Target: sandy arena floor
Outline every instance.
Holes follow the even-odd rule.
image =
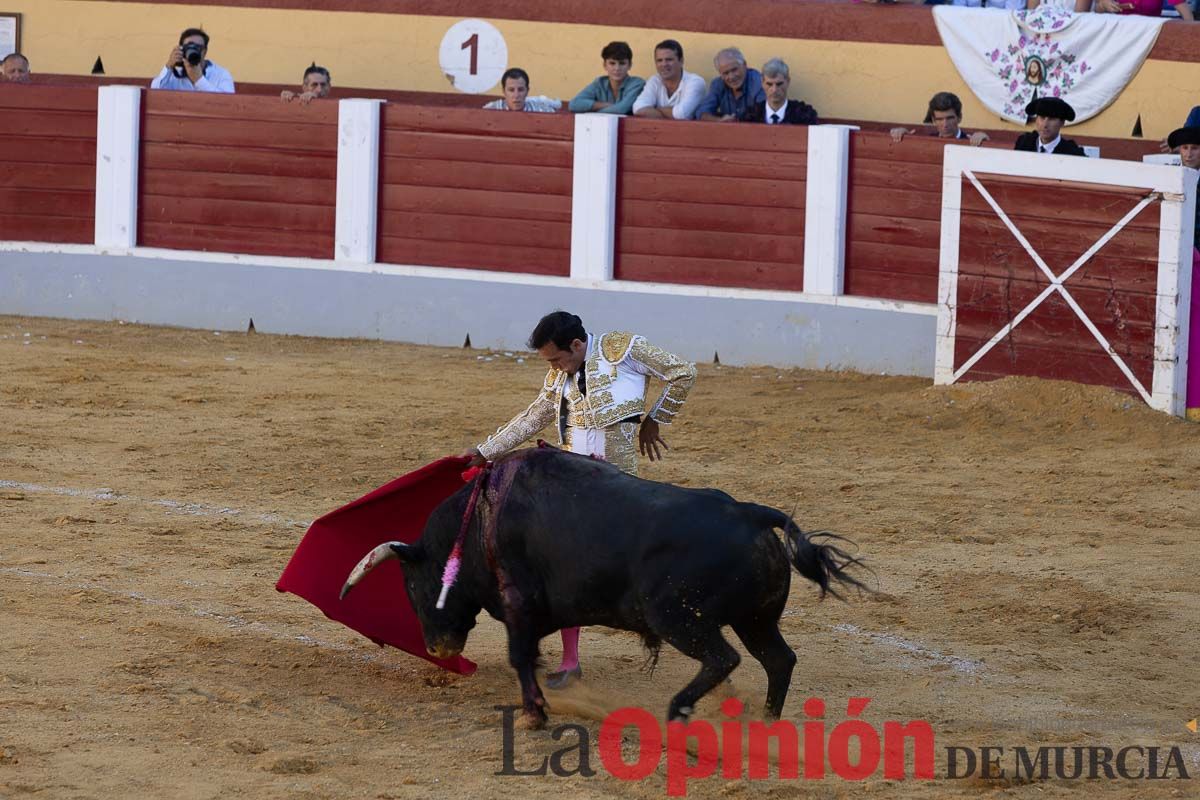
[[[538,362],[479,351],[6,317],[0,328],[0,798],[308,798],[663,797],[664,769],[634,785],[605,774],[594,749],[600,714],[624,704],[643,705],[658,716],[696,667],[667,649],[653,678],[638,670],[644,656],[632,635],[599,629],[584,631],[585,685],[549,696],[553,722],[581,722],[591,731],[593,778],[501,777],[500,705],[519,702],[500,624],[483,618],[465,653],[481,665],[476,676],[461,679],[394,650],[382,650],[272,586],[310,520],[406,471],[475,442],[530,400],[544,373]],[[796,576],[782,630],[801,657],[784,716],[801,722],[804,698],[822,696],[836,725],[850,696],[869,696],[868,721],[926,719],[936,730],[940,777],[947,745],[1179,745],[1192,780],[984,782],[979,779],[893,782],[709,780],[692,784],[690,796],[939,798],[949,796],[1200,797],[1200,737],[1184,727],[1200,710],[1197,686],[1200,428],[1148,410],[1130,396],[1080,386],[1023,380],[935,389],[921,379],[704,365],[664,464],[644,467],[644,477],[722,490],[795,512],[804,528],[830,528],[854,538],[878,574],[880,595],[818,603],[812,586]],[[517,766],[525,770],[562,745],[545,732],[517,732]],[[762,670],[748,657],[733,677],[739,694],[757,710],[766,688]],[[546,661],[556,663],[558,642],[546,640]]]

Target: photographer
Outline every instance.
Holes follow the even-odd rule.
[[[173,48],[163,69],[151,83],[151,88],[218,93],[235,93],[233,78],[228,71],[206,58],[209,35],[199,28],[188,28],[180,36],[178,46]]]
[[[327,69],[313,63],[304,73],[299,94],[289,90],[281,91],[281,101],[289,103],[297,99],[301,104],[306,105],[314,99],[327,97],[331,90],[331,77]]]

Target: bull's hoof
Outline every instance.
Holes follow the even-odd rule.
[[[515,722],[515,727],[524,730],[539,730],[545,727],[547,718],[544,712],[539,709],[535,712],[526,712],[519,718]]]
[[[681,706],[674,714],[670,715],[669,722],[679,722],[687,724],[694,710],[692,706]]]
[[[580,666],[576,666],[573,670],[562,670],[551,673],[547,673],[545,682],[548,688],[559,690],[565,688],[573,682],[582,679],[582,670]]]

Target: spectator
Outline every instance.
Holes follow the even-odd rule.
[[[765,101],[762,76],[758,70],[747,68],[745,58],[739,49],[732,47],[719,51],[713,60],[719,76],[712,80],[707,94],[697,110],[699,120],[728,122],[743,119],[752,106]]]
[[[28,58],[19,53],[13,53],[0,60],[0,80],[5,82],[22,83],[30,83],[30,71]]]
[[[298,99],[300,103],[306,105],[314,99],[327,97],[331,90],[331,79],[329,70],[314,63],[304,71],[300,92],[296,93],[289,90],[282,91],[280,97],[283,102],[290,102],[294,99]]]
[[[1186,126],[1172,132],[1168,138],[1169,147],[1173,150],[1178,149],[1182,165],[1194,169],[1200,169],[1200,127],[1194,126]],[[1194,248],[1194,261],[1200,257],[1195,251],[1200,242],[1200,201],[1196,205],[1196,219],[1193,236]]]
[[[929,135],[948,140],[966,140],[973,146],[978,146],[990,138],[986,133],[980,132],[970,134],[959,127],[962,119],[962,105],[960,100],[955,94],[948,92],[939,92],[933,96],[929,102],[924,120],[925,124],[932,124],[934,128]],[[893,141],[899,144],[907,134],[914,134],[915,130],[898,127],[890,130]]]
[[[1074,120],[1075,112],[1067,102],[1057,97],[1044,97],[1031,101],[1026,107],[1027,115],[1035,117],[1035,130],[1018,136],[1013,150],[1066,155],[1086,156],[1084,149],[1071,139],[1062,138],[1060,132],[1064,122]]]
[[[1069,11],[1073,10],[1077,13],[1082,13],[1090,10],[1093,0],[1043,0],[1028,0],[1027,6],[1028,10],[1034,10],[1043,5],[1055,6],[1063,9]]]
[[[501,82],[505,98],[492,101],[484,105],[483,109],[528,112],[554,113],[561,108],[561,101],[545,97],[529,97],[529,75],[521,68],[510,68],[503,73]]]
[[[1009,10],[1025,10],[1027,6],[1026,0],[950,0],[949,5],[965,7],[981,7],[1002,9]]]
[[[790,72],[788,65],[779,58],[773,58],[765,63],[762,70],[762,83],[765,95],[765,99],[752,105],[747,111],[743,119],[748,122],[764,122],[768,124],[790,124],[813,125],[818,124],[818,116],[814,108],[803,102],[789,100]]]
[[[200,28],[188,28],[181,33],[178,44],[171,51],[164,67],[151,83],[151,88],[216,93],[235,93],[234,82],[229,72],[206,58],[210,36]]]
[[[614,41],[605,46],[601,52],[603,67],[606,74],[598,77],[569,102],[569,110],[577,113],[594,112],[625,115],[630,113],[634,103],[645,85],[643,78],[628,75],[632,59],[632,50],[626,42]]]
[[[683,48],[676,40],[666,39],[655,46],[654,54],[657,73],[647,81],[643,90],[633,105],[633,112],[635,116],[683,120],[692,119],[705,94],[706,88],[704,80],[699,76],[683,69]]]
[[[1137,15],[1155,17],[1161,16],[1163,12],[1162,0],[1095,0],[1094,4],[1089,0],[1076,0],[1075,7],[1076,12],[1085,12],[1090,10],[1095,13],[1109,13],[1127,15]],[[1189,0],[1181,0],[1172,5],[1184,21],[1196,21]]]

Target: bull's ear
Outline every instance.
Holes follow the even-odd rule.
[[[391,542],[390,547],[402,563],[416,563],[424,559],[424,550],[420,544],[412,545],[399,542]]]

